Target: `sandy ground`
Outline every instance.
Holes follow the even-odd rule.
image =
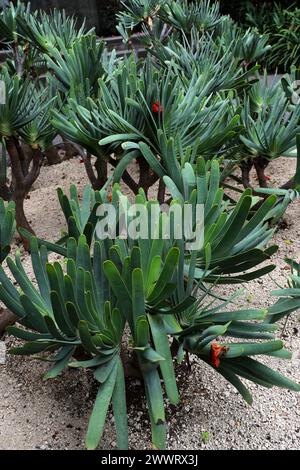
[[[276,388],[267,390],[251,384],[255,404],[250,408],[228,383],[201,361],[193,359],[192,372],[188,373],[184,368],[178,368],[178,381],[182,398],[179,407],[168,407],[167,416],[169,427],[168,448],[176,449],[300,449],[300,394]],[[84,438],[89,415],[97,389],[90,372],[69,370],[53,381],[43,382],[41,378],[48,365],[25,358],[8,356],[6,364],[0,366],[0,449],[84,449]],[[64,221],[55,192],[58,182],[67,192],[71,183],[76,183],[80,193],[87,180],[83,166],[77,158],[53,167],[44,167],[40,177],[26,202],[26,212],[38,236],[51,240],[59,238],[64,227]],[[300,259],[300,201],[296,201],[289,207],[286,217],[286,227],[275,234],[275,242],[281,247],[273,259],[278,266],[272,276],[248,284],[246,293],[239,301],[239,305],[259,307],[269,305],[274,301],[269,292],[275,288],[272,278],[283,285],[288,274],[284,260],[285,256]],[[149,421],[140,383],[136,380],[131,382],[128,388],[130,439],[130,447],[134,449],[147,449],[151,447]],[[299,313],[290,318],[285,329],[281,328],[278,334],[293,353],[292,361],[268,360],[268,364],[299,382],[300,348]],[[294,170],[294,161],[289,159],[279,159],[268,169],[272,185],[277,186],[291,176]],[[111,449],[116,447],[112,416],[110,414],[101,445],[102,449]],[[8,348],[15,340],[7,335],[5,342]],[[29,266],[28,255],[23,254],[24,264]],[[235,290],[225,286],[224,293]]]

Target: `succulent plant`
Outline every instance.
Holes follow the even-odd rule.
[[[222,90],[239,90],[252,84],[254,72],[258,69],[258,66],[252,67],[250,71],[245,71],[240,65],[243,58],[239,57],[237,58],[232,54],[232,50],[236,45],[235,41],[227,45],[225,49],[220,48],[218,43],[209,35],[201,37],[198,31],[192,29],[190,37],[185,36],[181,39],[172,37],[165,45],[159,40],[155,41],[149,49],[149,53],[155,57],[161,66],[168,67],[171,65],[174,69],[176,74],[181,74],[183,81],[189,82],[192,78],[196,69],[198,77],[202,77],[202,81],[199,85],[199,89],[208,96]]]
[[[271,294],[277,297],[280,297],[276,303],[269,308],[269,315],[266,320],[269,323],[274,323],[291,314],[300,309],[300,263],[291,259],[286,259],[287,264],[291,269],[291,274],[288,279],[287,283],[289,287],[275,290]]]
[[[77,239],[70,237],[67,242],[66,272],[59,262],[49,263],[47,259],[47,249],[33,237],[30,245],[33,268],[38,288],[32,282],[25,272],[17,252],[15,262],[8,256],[7,264],[20,288],[15,287],[3,269],[0,269],[0,298],[18,317],[19,326],[9,327],[9,332],[24,341],[25,345],[11,349],[11,353],[43,358],[53,365],[44,378],[54,378],[66,367],[91,368],[99,388],[89,423],[86,440],[87,449],[97,448],[102,433],[109,405],[112,403],[119,449],[128,449],[128,430],[126,404],[125,375],[127,363],[124,347],[131,356],[130,366],[143,380],[151,424],[153,447],[160,449],[166,448],[166,420],[164,408],[163,387],[171,403],[175,405],[180,399],[176,382],[176,371],[173,361],[172,352],[181,363],[185,354],[194,354],[211,366],[234,386],[248,403],[252,402],[251,395],[239,377],[247,379],[266,387],[278,386],[298,391],[300,387],[252,357],[262,355],[288,358],[291,354],[273,337],[277,326],[263,321],[268,314],[276,315],[272,308],[260,310],[231,310],[230,305],[235,296],[219,302],[213,306],[210,299],[213,293],[202,286],[206,279],[205,271],[197,281],[197,251],[186,259],[184,239],[165,238],[159,230],[155,238],[125,238],[102,239],[96,229],[96,239],[91,247],[83,234]],[[131,204],[114,185],[111,204],[116,208],[120,202],[126,208],[125,216],[132,220]],[[143,205],[147,214],[158,202],[147,200],[141,190],[134,202]],[[158,211],[155,221],[156,232],[170,216]],[[245,265],[253,262],[253,254],[245,252],[243,256]],[[199,286],[203,293],[199,299],[196,294]],[[129,328],[131,337],[129,343],[125,325]],[[238,343],[228,338],[242,338]],[[76,358],[81,350],[81,360]],[[210,267],[210,258],[205,263]],[[82,360],[82,350],[86,356]]]
[[[39,10],[36,14],[32,14],[25,17],[21,15],[16,16],[18,27],[21,35],[25,37],[37,48],[44,53],[51,53],[54,48],[59,44],[63,45],[67,48],[71,47],[75,39],[82,37],[86,32],[84,23],[79,26],[77,19],[73,16],[68,16],[64,10],[54,9],[49,13]]]
[[[10,76],[7,68],[3,66],[0,73],[0,79],[5,92],[5,100],[0,105],[0,136],[10,159],[12,171],[15,182],[13,192],[10,196],[16,201],[16,217],[17,227],[23,227],[31,231],[32,230],[26,218],[24,211],[24,200],[32,185],[39,175],[43,152],[51,145],[56,133],[49,120],[49,113],[55,99],[46,85],[33,83],[28,77],[24,78],[17,75]],[[3,152],[2,159],[7,158]]]
[[[249,172],[252,165],[256,168],[260,186],[266,187],[267,184],[264,172],[270,161],[281,156],[296,156],[292,152],[296,147],[296,138],[300,131],[300,103],[292,107],[280,81],[274,79],[272,83],[268,83],[268,76],[265,74],[264,78],[250,89],[245,96],[241,119],[244,126],[245,130],[240,136],[243,145],[242,152],[248,159],[248,173],[244,181],[245,186],[249,185]]]

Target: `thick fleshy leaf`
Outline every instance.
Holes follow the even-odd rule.
[[[115,387],[118,370],[118,363],[116,363],[109,376],[105,382],[100,385],[96,399],[93,408],[92,413],[90,417],[88,429],[86,437],[86,446],[88,450],[92,450],[96,449],[101,439],[105,422],[106,417]]]

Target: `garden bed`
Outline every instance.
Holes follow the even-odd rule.
[[[1,67],[0,135],[2,144],[0,167],[0,278],[0,318],[0,448],[7,449],[261,449],[299,449],[299,399],[293,392],[299,392],[300,226],[300,108],[297,89],[299,54],[297,37],[291,50],[286,41],[299,26],[300,12],[276,8],[281,27],[255,30],[256,23],[266,23],[270,14],[266,3],[259,14],[253,8],[246,16],[250,29],[221,14],[218,3],[181,0],[166,2],[128,0],[117,16],[119,35],[101,41],[94,31],[84,31],[84,25],[60,10],[31,12],[24,3],[12,4],[0,13],[0,43],[10,46],[11,56]],[[163,213],[152,209],[166,203],[171,209]],[[275,69],[288,75],[270,78]],[[268,67],[263,78],[258,72]]]
[[[250,384],[254,399],[253,407],[249,407],[228,383],[200,360],[193,358],[194,365],[191,373],[184,367],[178,368],[178,382],[182,398],[179,407],[168,407],[167,412],[169,427],[168,449],[300,449],[300,396],[289,391],[278,388],[269,390]],[[6,364],[0,366],[0,449],[84,449],[84,441],[88,420],[97,391],[97,385],[90,372],[67,369],[64,373],[64,381],[59,378],[44,383],[42,377],[49,365],[25,358],[8,356]],[[77,158],[52,167],[44,167],[40,177],[26,202],[26,212],[37,234],[50,240],[58,238],[65,226],[55,191],[59,185],[67,192],[71,183],[77,184],[80,195],[87,180],[84,167]],[[285,222],[277,232],[274,241],[281,247],[273,259],[277,267],[271,277],[279,283],[284,284],[288,273],[284,260],[285,256],[297,259],[300,253],[300,201],[296,200],[289,208],[285,216]],[[128,397],[130,436],[130,448],[145,449],[152,447],[147,411],[141,400],[135,399],[144,391],[138,380],[131,381]],[[293,360],[289,361],[268,358],[268,364],[298,382],[300,378],[300,332],[299,315],[295,314],[289,320],[283,332],[283,321],[280,326],[281,334],[287,348],[293,352]],[[244,307],[252,301],[255,307],[264,307],[272,303],[270,292],[275,286],[271,278],[266,276],[247,285],[247,292],[238,302]],[[270,165],[268,172],[271,179],[271,184],[277,187],[293,175],[295,161],[288,159],[278,159]],[[107,449],[117,448],[112,415],[109,416],[100,448]],[[16,340],[9,336],[4,339],[7,347],[16,344]],[[30,266],[29,255],[23,252],[22,256],[27,270]],[[236,288],[227,286],[219,290],[227,294]]]

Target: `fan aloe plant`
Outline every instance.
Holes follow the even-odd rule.
[[[73,16],[68,16],[64,10],[59,10],[55,9],[47,13],[41,10],[31,11],[31,6],[29,2],[26,4],[18,0],[16,7],[12,1],[0,14],[0,42],[7,48],[8,58],[7,63],[12,72],[22,76],[24,74],[34,78],[43,74],[46,68],[46,58],[50,56],[57,54],[57,48],[61,48],[65,53],[67,49],[71,48],[74,42],[87,35],[92,37],[93,30],[86,31],[85,24],[79,25],[77,19]],[[97,60],[96,55],[93,59]]]
[[[46,84],[29,80],[22,74],[12,74],[4,67],[0,73],[6,89],[5,103],[0,105],[0,135],[9,155],[16,184],[15,195],[17,225],[25,238],[29,240],[35,282],[25,271],[18,250],[14,260],[7,256],[14,227],[14,204],[0,205],[0,244],[1,262],[5,257],[11,276],[0,266],[0,299],[16,315],[18,324],[7,330],[25,344],[11,349],[13,354],[30,356],[48,361],[52,365],[44,379],[56,378],[66,367],[92,369],[99,388],[88,426],[85,446],[94,450],[100,442],[110,404],[113,411],[119,449],[128,449],[128,430],[126,400],[126,382],[132,373],[142,379],[151,425],[153,447],[165,449],[167,432],[164,396],[175,406],[180,402],[175,365],[193,354],[228,380],[250,405],[252,398],[242,378],[268,388],[276,386],[298,391],[300,386],[256,360],[259,355],[288,359],[290,354],[276,338],[276,321],[299,307],[299,266],[291,262],[297,273],[291,277],[289,289],[275,292],[281,298],[267,309],[236,309],[233,302],[238,294],[222,299],[214,290],[214,284],[237,284],[261,277],[275,269],[272,264],[258,267],[270,259],[278,247],[268,245],[274,232],[274,225],[296,193],[284,191],[266,198],[256,211],[257,198],[248,187],[235,203],[220,186],[227,175],[226,163],[234,154],[240,137],[246,158],[256,161],[275,158],[294,147],[299,129],[299,107],[293,105],[279,84],[266,91],[265,83],[252,86],[252,70],[238,69],[239,61],[255,62],[260,45],[265,53],[266,40],[249,32],[241,53],[220,55],[216,30],[225,28],[218,6],[206,0],[198,4],[184,0],[161,2],[129,0],[120,16],[124,33],[142,22],[149,32],[162,27],[164,44],[141,64],[132,57],[119,61],[109,57],[95,35],[78,28],[74,19],[56,11],[50,15],[38,13],[25,18],[23,14],[13,16],[14,26],[43,57],[48,69]],[[92,185],[85,188],[81,201],[76,187],[72,185],[69,197],[59,188],[58,198],[66,220],[67,231],[57,243],[51,243],[32,236],[23,209],[24,198],[38,175],[44,150],[50,146],[57,132],[78,145]],[[100,212],[105,203],[119,215],[121,208],[127,224],[136,223],[132,203],[120,192],[119,182],[122,177],[136,194],[135,203],[141,206],[148,222],[155,213],[154,235],[148,226],[146,236],[124,238],[119,232],[109,237],[102,236]],[[165,238],[164,226],[174,223],[171,209],[191,204],[193,217],[198,203],[204,211],[203,244],[195,249],[188,248],[183,237],[175,237],[175,224]],[[159,201],[147,199],[147,190],[159,179]],[[135,159],[141,171],[139,181],[134,181],[127,169]],[[159,202],[165,201],[165,188],[170,192],[169,213],[160,212]],[[108,163],[114,167],[112,193],[108,193]],[[59,262],[49,263],[49,251],[56,251],[64,258]],[[242,88],[246,95],[240,126],[240,97]],[[108,218],[107,226],[110,230],[114,220]],[[53,87],[60,91],[55,101]],[[294,182],[299,183],[298,170]]]
[[[15,75],[11,77],[6,67],[2,67],[0,75],[5,93],[5,100],[0,106],[0,135],[9,157],[14,181],[7,188],[8,182],[5,183],[7,194],[11,193],[11,198],[16,202],[16,217],[17,227],[23,227],[32,230],[26,218],[24,211],[24,200],[32,185],[39,175],[42,159],[42,152],[51,145],[56,133],[49,121],[49,112],[53,105],[54,98],[49,94],[49,89],[45,86],[35,84],[29,80]],[[4,152],[1,158],[6,160],[1,164],[2,168],[7,160]]]
[[[242,35],[237,43],[235,48],[234,55],[242,60],[245,67],[247,68],[249,64],[253,64],[259,60],[261,62],[264,58],[269,53],[272,45],[268,44],[269,38],[267,35],[260,35],[254,30],[249,29]]]
[[[300,9],[299,7],[292,10],[284,10],[283,14],[275,18],[277,32],[276,37],[276,43],[274,44],[272,56],[269,63],[272,65],[276,64],[283,65],[285,70],[289,70],[291,65],[299,65],[300,49],[299,32],[300,34]],[[284,24],[281,23],[282,17],[285,17]]]
[[[232,49],[236,47],[235,41],[226,45],[223,51],[211,36],[202,37],[198,31],[193,29],[189,39],[184,35],[182,40],[171,38],[166,45],[162,44],[158,39],[149,49],[149,53],[153,55],[159,62],[163,66],[173,65],[176,74],[182,74],[182,80],[190,81],[196,69],[198,76],[202,76],[202,82],[199,87],[208,96],[213,93],[223,90],[239,90],[252,84],[254,72],[258,69],[258,66],[252,68],[248,71],[244,71],[240,66],[243,56],[236,57],[232,53]]]
[[[169,175],[163,178],[165,185],[172,198],[180,205],[190,204],[195,212],[197,204],[203,204],[204,210],[204,243],[197,255],[195,278],[202,279],[209,283],[231,283],[236,284],[260,277],[272,271],[276,266],[270,265],[250,271],[269,259],[278,250],[276,245],[265,248],[271,239],[275,230],[274,226],[285,212],[287,206],[298,194],[293,195],[288,191],[279,191],[278,197],[272,193],[264,202],[259,211],[253,210],[258,198],[252,196],[250,188],[245,191],[237,202],[228,199],[224,190],[221,186],[221,171],[219,162],[215,160],[206,162],[203,158],[198,158],[194,168],[189,162],[184,165],[183,169],[173,174],[174,181]],[[92,243],[97,225],[97,211],[101,204],[106,203],[113,197],[104,191],[93,191],[89,184],[84,189],[81,204],[76,187],[72,185],[70,189],[70,198],[60,189],[58,189],[59,200],[67,223],[67,232],[62,239],[55,243],[51,243],[38,239],[39,246],[44,245],[49,249],[67,257],[66,241],[71,237],[77,240],[81,234],[85,234],[88,245]],[[30,233],[22,231],[25,236],[30,237]],[[179,181],[176,186],[174,180]]]
[[[224,53],[229,49],[231,53],[240,63],[243,67],[243,69],[247,69],[250,64],[260,63],[264,63],[266,57],[270,54],[271,46],[269,43],[269,36],[266,34],[260,34],[256,29],[250,28],[245,31],[228,16],[216,29],[214,33],[214,40]]]
[[[131,31],[137,26],[141,23],[146,22],[150,27],[154,17],[160,9],[162,5],[162,0],[129,0],[121,2],[124,10],[116,16],[119,21],[118,29],[120,33],[127,36],[126,31],[129,30]]]
[[[100,189],[107,181],[107,162],[115,166],[114,181],[118,181],[122,177],[136,194],[140,186],[147,190],[160,177],[178,167],[187,159],[194,161],[197,155],[201,154],[209,157],[217,153],[225,153],[233,146],[232,139],[240,132],[239,119],[230,100],[216,95],[208,96],[202,86],[203,80],[195,70],[191,79],[184,87],[180,77],[176,76],[171,69],[157,70],[149,59],[140,67],[133,56],[119,64],[114,73],[108,80],[99,79],[98,97],[88,98],[83,102],[75,96],[69,99],[68,106],[53,112],[52,124],[61,134],[85,148],[87,152],[83,157],[89,177],[94,189]],[[140,167],[140,179],[138,183],[134,182],[126,170],[129,164],[136,159]],[[96,156],[96,175],[91,168],[91,154]]]
[[[71,237],[77,241],[82,234],[86,236],[87,243],[91,245],[94,237],[94,233],[97,221],[97,208],[106,200],[106,192],[93,191],[91,186],[87,185],[84,190],[82,196],[82,202],[81,206],[80,203],[76,186],[72,185],[70,189],[70,200],[60,187],[57,191],[59,200],[63,212],[65,216],[68,227],[68,234],[60,241],[62,242]]]
[[[100,205],[107,201],[107,194],[105,190],[99,191],[94,191],[90,185],[86,185],[83,191],[82,198],[82,202],[78,192],[76,185],[71,185],[69,198],[60,187],[57,190],[58,199],[66,221],[67,226],[67,230],[63,232],[62,237],[54,243],[36,237],[39,246],[44,246],[49,250],[59,254],[63,256],[67,256],[67,251],[66,244],[71,237],[77,241],[81,235],[84,235],[89,246],[91,245],[94,239],[94,235],[98,219],[97,215],[97,211]],[[19,229],[20,234],[29,239],[32,237],[32,233],[24,228]]]
[[[86,33],[84,21],[79,27],[77,19],[73,16],[68,16],[64,10],[53,9],[49,14],[40,9],[37,13],[29,15],[25,18],[21,15],[16,15],[17,24],[19,28],[20,34],[42,52],[51,54],[52,50],[60,44],[67,48],[71,47],[75,39],[82,37]]]
[[[258,211],[252,210],[258,200],[248,188],[234,205],[227,197],[221,186],[221,176],[220,165],[216,159],[205,163],[204,158],[198,158],[195,169],[187,162],[180,173],[180,177],[175,179],[165,175],[164,182],[172,197],[183,204],[188,203],[193,205],[204,204],[204,247],[198,252],[195,277],[212,283],[239,283],[263,276],[274,269],[274,264],[250,272],[250,270],[267,260],[277,251],[277,246],[273,245],[264,250],[274,233],[274,217],[276,222],[285,213],[287,200],[272,194],[265,200]],[[206,265],[209,258],[209,267]]]
[[[88,96],[92,94],[99,78],[104,76],[107,72],[104,68],[106,62],[108,68],[112,71],[114,54],[109,61],[104,53],[104,42],[97,40],[95,34],[90,34],[76,39],[75,38],[71,48],[64,45],[63,41],[59,36],[57,39],[57,47],[53,47],[50,55],[46,55],[47,66],[51,73],[49,77],[52,77],[53,86],[64,94],[68,92],[72,89],[73,93],[78,93],[81,87],[84,94]],[[87,82],[92,89],[86,88]]]
[[[237,202],[230,200],[221,186],[222,173],[219,162],[215,160],[206,162],[203,158],[198,158],[195,167],[188,163],[172,177],[180,183],[176,185],[171,177],[167,176],[163,178],[166,187],[172,198],[180,205],[189,204],[196,210],[196,204],[203,204],[204,210],[204,242],[203,247],[197,254],[195,278],[202,279],[210,283],[231,283],[236,284],[260,277],[270,272],[276,267],[272,264],[259,269],[251,270],[269,259],[278,250],[276,245],[266,248],[274,233],[276,224],[285,212],[288,205],[298,195],[287,191],[278,191],[278,197],[270,189],[270,194],[257,212],[254,207],[257,202],[257,197],[253,197],[250,189],[245,191]],[[104,191],[93,191],[89,185],[84,189],[81,204],[76,187],[72,185],[70,189],[70,198],[60,189],[58,189],[59,201],[65,216],[68,230],[61,240],[54,244],[38,239],[39,245],[43,245],[66,257],[67,251],[63,244],[71,237],[77,240],[81,234],[85,235],[90,246],[94,237],[98,219],[97,212],[100,205],[109,201],[113,197]],[[22,231],[26,236],[30,237],[29,233]],[[209,269],[207,264],[209,259]]]
[[[118,29],[124,40],[128,41],[131,34],[136,26],[140,25],[145,36],[143,39],[149,52],[156,54],[157,48],[161,48],[162,44],[168,49],[174,49],[174,42],[183,42],[198,34],[198,44],[205,42],[210,38],[214,44],[214,48],[225,53],[229,50],[232,56],[246,68],[251,64],[255,64],[259,60],[264,60],[271,47],[268,43],[269,38],[267,34],[259,34],[255,28],[249,28],[246,32],[228,16],[221,15],[219,2],[213,2],[206,0],[199,2],[193,2],[186,0],[171,0],[164,2],[154,2],[154,4],[143,1],[128,0],[123,2],[124,10],[117,17],[119,21]]]
[[[219,3],[215,2],[211,2],[211,0],[204,0],[200,2],[189,2],[186,0],[182,0],[176,1],[173,0],[165,2],[161,15],[165,21],[177,29],[189,34],[193,27],[200,32],[208,32],[214,29],[223,20],[219,10]]]
[[[193,27],[200,32],[209,32],[215,28],[223,19],[219,11],[219,3],[208,0],[204,0],[200,2],[189,2],[186,0],[167,0],[166,2],[149,0],[127,0],[122,3],[124,10],[116,16],[119,21],[118,30],[125,40],[129,39],[127,35],[131,33],[137,25],[145,25],[148,30],[152,30],[155,23],[158,20],[162,21],[171,28],[189,34]]]
[[[287,264],[291,269],[291,274],[288,279],[287,283],[289,287],[275,290],[271,294],[277,297],[280,297],[276,303],[270,307],[269,311],[269,315],[266,320],[269,323],[274,323],[291,314],[300,309],[300,264],[295,261],[290,259],[286,259]]]
[[[248,159],[244,163],[243,182],[246,187],[250,185],[249,178],[250,169],[254,165],[258,176],[260,187],[266,187],[267,183],[264,171],[270,161],[281,156],[290,156],[291,151],[296,148],[296,139],[297,135],[300,131],[300,103],[292,106],[282,87],[281,82],[275,80],[269,85],[267,75],[265,74],[264,78],[250,89],[245,97],[243,109],[241,117],[245,130],[240,137],[243,144],[243,152]]]
[[[2,9],[0,15],[0,29],[1,41],[6,41],[10,43],[17,41],[18,37],[17,22],[17,16],[23,16],[28,20],[30,13],[30,4],[26,6],[18,0],[16,7],[12,2],[7,6]]]
[[[18,17],[23,18],[25,22],[29,20],[30,16],[36,14],[31,12],[30,3],[26,5],[18,0],[16,7],[11,1],[8,7],[4,7],[0,15],[0,40],[1,44],[6,50],[9,56],[8,64],[12,68],[14,72],[21,76],[25,73],[28,74],[32,73],[35,66],[39,59],[37,51],[34,47],[28,47],[28,43],[26,42],[26,38],[21,38],[17,20]]]
[[[173,356],[181,363],[186,354],[196,355],[228,380],[250,405],[252,397],[240,378],[246,379],[268,388],[276,386],[299,391],[300,386],[255,359],[260,355],[289,358],[290,354],[274,336],[277,326],[263,322],[270,310],[230,309],[232,297],[213,306],[209,292],[195,279],[197,252],[186,259],[184,239],[164,238],[160,229],[163,223],[170,220],[170,216],[158,210],[155,225],[157,236],[153,238],[127,238],[101,239],[99,230],[91,247],[84,234],[67,240],[66,271],[59,262],[48,263],[46,246],[40,245],[35,238],[31,238],[31,257],[37,284],[33,284],[23,268],[18,251],[14,262],[9,256],[6,263],[20,288],[16,288],[4,270],[0,267],[0,299],[17,315],[19,325],[11,327],[7,330],[25,343],[12,349],[12,354],[27,355],[48,361],[51,366],[44,379],[56,377],[67,367],[92,369],[99,388],[87,430],[86,443],[88,449],[95,449],[100,441],[110,403],[113,411],[119,449],[128,449],[128,432],[125,379],[129,370],[142,377],[151,424],[153,447],[159,449],[165,448],[167,432],[163,390],[171,403],[177,405],[180,399],[176,381],[176,371]],[[121,193],[119,187],[114,185],[111,204],[116,208],[120,202],[128,209],[127,216],[132,221],[131,205]],[[143,205],[147,214],[158,202],[148,200],[141,190],[135,202]],[[250,261],[251,256],[244,254],[244,262]],[[211,262],[208,255],[206,263],[208,269]],[[197,298],[199,286],[203,294]],[[131,332],[129,339],[124,326]]]

